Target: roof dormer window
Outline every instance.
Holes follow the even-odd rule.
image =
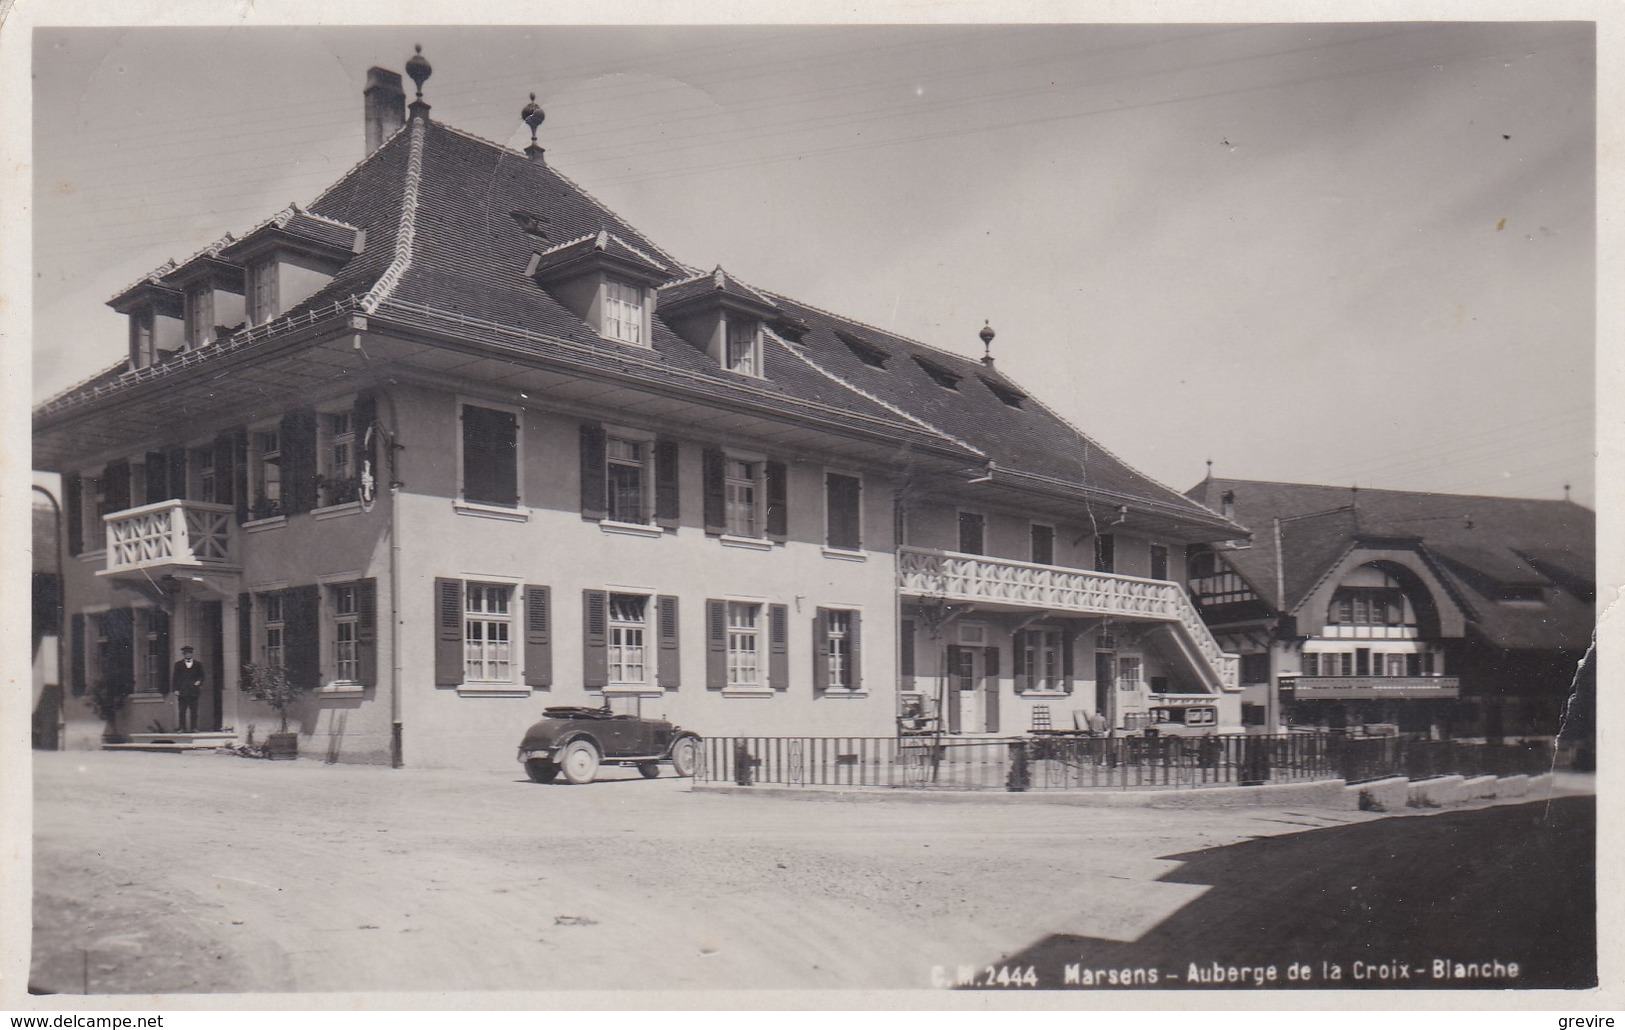
[[[602,318],[600,334],[608,339],[645,347],[647,312],[643,287],[613,279],[605,279],[603,283]]]
[[[932,379],[938,385],[946,389],[957,391],[959,382],[962,376],[944,366],[917,355],[913,359]]]
[[[1016,408],[1020,408],[1027,395],[1002,382],[984,375],[978,377],[997,398],[1005,405]]]
[[[732,372],[754,376],[762,376],[761,345],[761,324],[754,320],[732,316],[727,319],[727,332],[725,366]]]
[[[291,205],[240,239],[221,248],[220,257],[243,267],[245,315],[249,325],[264,325],[309,299],[330,282],[345,263],[365,246],[365,233],[354,227]]]
[[[890,354],[867,340],[847,332],[836,330],[835,335],[853,354],[866,364],[876,368],[885,369]]]

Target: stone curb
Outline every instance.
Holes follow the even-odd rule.
[[[1344,798],[1345,787],[1342,779],[1288,784],[1268,784],[1244,787],[1214,787],[1179,790],[1045,790],[1024,792],[927,790],[903,788],[880,788],[794,787],[775,785],[693,784],[692,793],[840,801],[856,803],[897,801],[956,804],[1044,804],[1103,808],[1132,807],[1166,809],[1196,809],[1297,806],[1331,809],[1347,808]]]

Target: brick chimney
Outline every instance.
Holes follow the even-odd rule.
[[[371,154],[405,124],[405,96],[401,74],[376,66],[368,69],[364,100],[365,153]]]

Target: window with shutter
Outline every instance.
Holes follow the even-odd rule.
[[[703,488],[703,520],[705,533],[713,535],[721,535],[727,531],[725,496],[725,457],[720,450],[706,449],[702,456]]]
[[[583,623],[584,635],[583,670],[584,686],[589,689],[601,689],[609,683],[608,640],[608,596],[604,591],[588,590],[583,592]]]
[[[81,478],[77,473],[68,473],[63,475],[63,489],[62,518],[66,525],[67,539],[66,543],[68,555],[78,555],[84,550],[85,532],[82,483]]]
[[[1031,526],[1031,561],[1036,564],[1049,565],[1054,564],[1054,527],[1049,525],[1034,523]]]
[[[787,690],[789,686],[788,641],[788,609],[786,605],[777,604],[769,606],[770,661],[769,659],[768,684],[775,690]]]
[[[666,689],[675,689],[680,685],[679,600],[676,596],[662,595],[657,598],[659,646],[658,669],[658,685]]]
[[[285,414],[280,426],[284,510],[290,514],[307,512],[316,506],[318,465],[317,454],[317,416],[313,409],[299,409]]]
[[[846,550],[858,550],[862,547],[860,510],[861,506],[861,480],[854,476],[836,473],[826,473],[826,542],[829,547]]]
[[[580,470],[581,506],[582,518],[598,521],[607,517],[606,435],[602,426],[597,423],[583,423],[580,427]]]
[[[551,644],[550,587],[537,585],[526,585],[525,590],[525,653],[524,664],[526,685],[536,688],[550,688],[552,684],[552,649]]]
[[[960,511],[958,515],[959,536],[958,549],[961,553],[979,555],[984,553],[984,516],[974,512]]]
[[[520,499],[518,476],[518,416],[514,411],[464,404],[461,409],[462,429],[462,473],[461,496],[465,502],[503,507],[517,507]]]
[[[788,515],[788,477],[786,464],[769,460],[764,466],[766,484],[766,530],[768,538],[776,542],[783,542],[787,539]]]
[[[655,522],[664,528],[676,528],[680,518],[679,470],[679,446],[675,441],[659,440],[654,445],[656,490],[655,511]]]
[[[317,585],[290,588],[282,592],[286,640],[286,656],[285,667],[291,679],[309,689],[317,688],[321,679],[319,605],[319,595]]]
[[[435,615],[436,635],[435,658],[435,683],[440,686],[455,686],[463,683],[463,635],[462,580],[437,578],[435,582]]]
[[[728,686],[729,661],[728,602],[716,599],[707,599],[706,605],[707,674],[706,683],[708,689],[720,690]]]
[[[511,684],[516,680],[514,664],[513,587],[505,584],[466,582],[464,586],[463,632],[464,636],[464,683]]]
[[[1095,570],[1101,572],[1111,573],[1115,571],[1115,539],[1113,534],[1101,534],[1096,536],[1094,544]]]
[[[366,578],[355,584],[357,603],[357,679],[363,686],[376,686],[378,681],[377,670],[377,595],[375,578]]]
[[[899,662],[900,688],[906,692],[916,689],[915,624],[913,620],[900,620],[898,648],[899,652]]]

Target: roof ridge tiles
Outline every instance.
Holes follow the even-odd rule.
[[[1370,493],[1422,497],[1436,497],[1468,500],[1507,501],[1549,504],[1570,504],[1583,507],[1576,502],[1559,498],[1536,498],[1477,493],[1464,493],[1363,486],[1354,484],[1314,483],[1259,479],[1246,479],[1215,476],[1211,478],[1214,483],[1225,484],[1250,484],[1301,489],[1336,490],[1347,492],[1357,487],[1362,496]]]
[[[700,280],[713,274],[712,272],[699,271],[677,279],[670,280],[659,285],[658,289],[663,290]]]
[[[545,250],[537,252],[537,257],[543,257],[563,251],[599,236],[599,232],[591,232],[560,243]]]
[[[411,266],[425,146],[425,134],[422,119],[413,119],[407,168],[404,177],[400,221],[395,240],[395,253],[390,263],[362,299],[362,310],[370,314],[375,311],[379,303],[388,298],[402,277]]]
[[[985,458],[985,452],[964,440],[946,432],[917,416],[840,377],[811,359],[797,346],[793,346],[770,328],[763,326],[763,334],[778,343],[788,352],[816,371],[837,384],[951,442]]]
[[[636,245],[615,233],[606,229],[602,230],[609,240],[615,241],[653,265],[665,269],[665,263],[649,254]]]

